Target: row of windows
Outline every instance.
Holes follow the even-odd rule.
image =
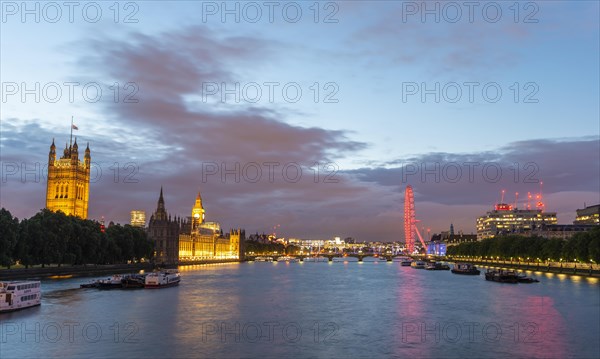
[[[69,188],[68,184],[58,184],[56,185],[55,194],[55,199],[58,198],[69,198]],[[77,185],[76,188],[76,199],[83,199],[84,195],[84,189],[83,185]]]
[[[32,300],[37,298],[37,294],[33,294],[31,295],[21,296],[20,301],[21,299],[21,302]]]
[[[19,285],[17,287],[18,290],[27,289],[36,288],[40,287],[40,283],[31,283],[27,284]]]
[[[68,184],[64,185],[56,185],[56,189],[55,194],[56,192],[55,198],[68,198]]]
[[[76,198],[79,199],[83,199],[83,195],[84,189],[82,185],[78,185],[76,189]]]
[[[27,289],[36,288],[40,287],[40,283],[31,283],[27,284],[17,285],[17,290],[23,290]],[[7,287],[8,290],[14,290],[16,286],[12,285]]]

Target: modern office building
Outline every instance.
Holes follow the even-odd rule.
[[[538,229],[547,224],[557,224],[556,212],[544,212],[543,209],[523,209],[514,208],[510,205],[504,203],[496,204],[494,209],[477,218],[477,240],[481,240],[495,237],[499,235],[506,235],[515,234],[526,235]]]
[[[588,206],[582,209],[576,209],[576,218],[573,224],[585,224],[600,225],[600,204],[596,204],[598,205]]]

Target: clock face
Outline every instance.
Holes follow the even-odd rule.
[[[195,213],[194,216],[197,220],[200,216],[198,213]]]
[[[202,218],[204,221],[205,217],[205,215],[203,212],[202,214]]]

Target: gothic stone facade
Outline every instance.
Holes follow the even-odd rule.
[[[79,161],[78,146],[76,138],[73,145],[66,145],[61,158],[56,159],[56,147],[53,140],[50,149],[48,163],[48,172],[46,198],[46,208],[53,211],[61,211],[68,215],[73,215],[87,220],[88,210],[89,190],[91,159],[89,145],[86,148],[83,162]]]

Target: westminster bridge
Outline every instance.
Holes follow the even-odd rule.
[[[346,258],[350,257],[358,259],[358,262],[363,262],[363,259],[372,259],[391,262],[396,258],[402,258],[420,259],[426,261],[468,262],[479,266],[521,270],[526,271],[534,271],[559,274],[588,276],[595,277],[600,277],[600,265],[595,263],[539,261],[512,260],[486,259],[476,258],[478,257],[451,256],[399,255],[379,254],[365,253],[361,254],[357,253],[346,253],[342,254],[334,253],[322,253],[317,256],[327,258],[329,262],[333,262],[335,258]],[[253,261],[258,257],[271,257],[275,262],[281,257],[288,257],[297,258],[301,261],[309,257],[314,257],[314,255],[300,255],[269,254],[265,255],[254,255],[245,257],[245,261]]]
[[[336,254],[326,253],[322,253],[317,256],[320,257],[327,258],[330,263],[335,258],[349,258],[347,257],[357,258],[359,262],[362,262],[364,258],[370,258],[389,261],[393,261],[393,258],[409,257],[405,255],[395,255],[373,254],[368,253],[362,254],[354,253]],[[315,255],[293,255],[275,254],[270,255],[246,255],[246,261],[254,261],[258,257],[271,257],[275,262],[281,257],[290,257],[299,259],[300,261],[304,261],[305,258],[311,258]],[[415,255],[413,258],[417,258]]]

